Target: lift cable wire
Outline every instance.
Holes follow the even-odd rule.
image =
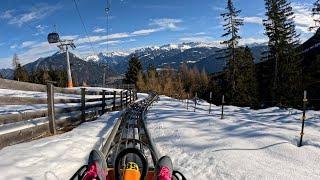
[[[105,9],[107,21],[106,19],[107,26],[106,24],[107,27],[106,30],[107,35],[106,42],[107,53],[108,53],[109,47],[109,17],[110,13],[109,15],[110,9],[110,2],[111,1],[107,0],[106,8]]]
[[[91,47],[92,50],[94,54],[97,54],[94,48],[91,40],[88,34],[88,32],[82,17],[80,11],[78,7],[78,5],[76,1],[77,0],[73,0],[75,5],[75,7],[79,16],[81,22],[87,38]]]

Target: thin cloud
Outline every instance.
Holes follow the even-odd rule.
[[[99,45],[108,45],[106,44],[110,45],[113,45],[121,43],[123,41],[117,40],[112,40],[114,41],[110,41],[99,43]]]
[[[92,43],[93,42],[97,42],[101,41],[108,40],[118,39],[131,37],[131,35],[126,33],[117,33],[108,35],[100,36],[89,36],[89,37]],[[80,38],[76,40],[77,45],[78,44],[89,43],[89,41],[87,37],[82,37],[84,38]]]
[[[244,17],[243,19],[245,24],[246,23],[258,24],[262,25],[263,23],[263,19],[260,17],[254,16],[250,16],[252,17]]]
[[[132,32],[131,34],[134,35],[148,35],[155,32],[161,31],[161,28],[156,28],[154,29],[144,29]]]
[[[45,29],[49,27],[46,25],[42,25],[40,24],[35,27],[37,31],[38,32],[34,34],[32,34],[36,36],[41,35],[45,33]]]
[[[36,44],[36,41],[24,41],[26,42],[22,42],[20,47],[23,48],[30,47],[32,45]]]
[[[302,3],[292,3],[292,7],[295,14],[294,15],[294,21],[296,25],[296,28],[304,33],[313,33],[309,31],[309,27],[314,26],[314,22],[311,13],[312,4]]]
[[[78,35],[67,35],[59,37],[62,39],[70,40],[74,40],[78,38],[80,36]]]
[[[260,38],[250,37],[248,38],[244,38],[240,39],[239,44],[241,46],[255,44],[264,44],[268,42],[268,39],[266,38]]]
[[[203,32],[197,32],[199,33],[195,33],[195,35],[205,35],[207,33]]]
[[[7,10],[2,14],[0,15],[0,19],[9,19],[13,17],[13,15],[12,15],[14,11],[15,10]]]
[[[168,29],[173,31],[180,30],[183,28],[179,27],[179,24],[183,22],[181,19],[162,18],[160,19],[152,19],[150,25],[155,25],[157,26],[161,29]]]
[[[99,45],[108,45],[106,44],[111,45],[115,45],[123,43],[133,42],[137,40],[135,39],[130,39],[128,40],[118,40],[110,41],[99,43]]]
[[[8,22],[8,24],[13,25],[20,27],[25,24],[31,22],[42,19],[53,13],[55,11],[61,7],[57,5],[53,5],[39,4],[27,10],[24,10],[21,14],[21,11],[15,10],[8,10],[6,11],[2,14],[0,16],[1,19],[9,21]]]
[[[15,49],[18,45],[16,44],[14,44],[10,46],[11,49]]]
[[[95,33],[102,33],[107,31],[103,28],[96,28],[92,31]]]

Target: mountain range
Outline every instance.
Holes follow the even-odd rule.
[[[70,60],[72,72],[78,83],[85,82],[89,84],[101,84],[104,72],[106,72],[108,77],[112,77],[124,74],[127,69],[129,59],[134,55],[140,59],[144,69],[145,69],[151,64],[158,69],[160,69],[168,65],[174,68],[179,68],[179,65],[183,62],[187,63],[190,67],[195,66],[200,70],[204,69],[209,73],[213,73],[222,71],[226,64],[225,60],[218,58],[222,55],[218,53],[221,49],[210,43],[206,43],[190,42],[191,43],[173,44],[169,44],[161,46],[155,46],[138,49],[130,53],[121,52],[101,53],[95,55],[91,55],[82,59],[70,52]],[[31,63],[24,65],[28,72],[34,71],[40,68],[43,69],[66,69],[65,53],[60,53],[58,52],[48,57],[39,59]],[[257,44],[251,46],[251,47],[256,63],[261,59],[261,53],[267,50],[267,46],[263,44]],[[4,70],[2,69],[0,72],[5,78],[11,79],[13,71],[8,69]]]
[[[140,60],[145,70],[150,64],[151,64],[157,68],[160,69],[166,66],[170,66],[174,68],[178,68],[180,64],[184,62],[191,66],[196,66],[199,70],[205,69],[208,73],[212,73],[222,71],[226,63],[224,59],[218,58],[222,55],[218,53],[221,48],[217,48],[214,44],[205,43],[189,42],[191,43],[173,44],[168,44],[160,47],[156,46],[138,49],[131,53],[115,52],[110,53],[106,54],[100,53],[97,55],[92,56],[88,56],[85,60],[95,62],[99,64],[107,64],[109,68],[121,74],[125,73],[128,65],[128,61],[133,55],[137,56]],[[267,46],[262,44],[257,44],[251,47],[256,62],[260,61],[262,52],[267,51]]]

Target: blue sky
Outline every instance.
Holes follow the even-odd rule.
[[[61,37],[74,39],[77,49],[73,51],[79,56],[84,57],[99,52],[107,52],[107,38],[108,40],[108,51],[131,51],[140,47],[153,46],[158,46],[170,43],[179,43],[191,41],[213,43],[218,45],[221,40],[222,28],[222,20],[220,16],[226,5],[226,0],[163,0],[159,1],[151,0],[111,0],[111,4],[109,28],[109,36],[107,36],[107,24],[105,12],[106,0],[76,0],[88,33],[87,37],[76,10],[75,5],[73,0],[1,0],[0,13],[0,68],[10,68],[13,54],[17,53],[21,60],[22,64],[34,61],[40,57],[44,57],[50,55],[58,50],[56,46],[47,44],[46,37],[48,33],[54,31],[54,24]],[[241,44],[260,43],[267,41],[262,24],[262,20],[265,12],[263,0],[234,0],[235,7],[242,10],[241,17],[245,19],[245,24],[241,29],[240,34],[242,37]],[[298,32],[301,33],[301,41],[303,41],[313,34],[306,29],[313,24],[310,12],[312,4],[315,0],[291,0],[296,16],[295,20]],[[89,45],[91,40],[93,48]]]

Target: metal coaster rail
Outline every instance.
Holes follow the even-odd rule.
[[[114,167],[115,163],[116,156],[124,149],[130,148],[134,148],[140,150],[147,158],[150,164],[151,161],[154,167],[160,156],[158,151],[151,138],[148,130],[145,123],[146,118],[146,114],[148,110],[153,103],[159,99],[159,96],[155,93],[150,93],[148,97],[144,100],[138,101],[130,105],[122,114],[118,119],[113,128],[110,134],[100,150],[105,156],[107,161],[108,167]],[[121,164],[125,164],[125,160],[136,160],[136,157],[132,156],[126,156]]]

